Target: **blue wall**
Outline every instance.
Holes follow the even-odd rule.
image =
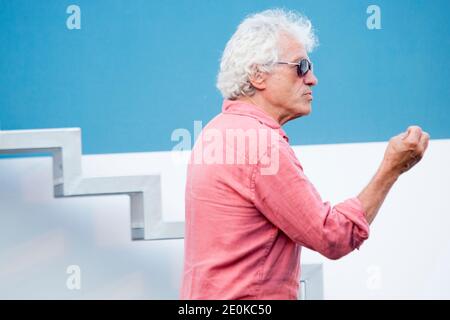
[[[238,24],[247,14],[273,7],[282,7],[301,11],[311,19],[318,33],[320,45],[311,55],[319,81],[311,116],[288,123],[286,129],[293,144],[309,144],[383,141],[414,123],[420,125],[435,138],[450,138],[450,107],[449,103],[450,1],[331,1],[327,0],[301,1],[179,1],[112,0],[104,1],[17,1],[0,0],[0,128],[4,130],[67,127],[81,127],[83,131],[83,153],[141,152],[171,149],[177,143],[170,140],[172,130],[183,127],[193,131],[193,120],[208,121],[220,111],[221,97],[215,86],[215,79],[222,50]],[[369,30],[366,26],[366,9],[371,3],[381,7],[382,30]],[[66,9],[71,3],[81,7],[81,30],[69,30],[66,26]]]

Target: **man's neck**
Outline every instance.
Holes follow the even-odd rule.
[[[277,108],[273,106],[268,103],[258,95],[253,95],[255,96],[241,96],[236,99],[240,101],[255,105],[261,109],[276,121],[281,126],[289,120],[287,115],[283,115],[278,112]]]

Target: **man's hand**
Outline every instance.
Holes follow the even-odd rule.
[[[429,134],[422,131],[420,127],[416,126],[410,126],[407,131],[390,139],[389,143],[386,149],[383,161],[377,172],[370,182],[358,196],[364,209],[366,218],[370,225],[377,214],[387,194],[400,175],[408,170],[421,160],[427,148],[429,140]]]
[[[407,131],[390,139],[390,140],[385,153],[382,165],[384,169],[394,174],[399,175],[407,171],[421,160],[428,146],[429,138],[429,133],[423,132],[421,128],[417,126],[410,126]]]

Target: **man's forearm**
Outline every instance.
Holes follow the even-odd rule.
[[[371,224],[377,214],[389,191],[400,175],[396,173],[388,170],[387,170],[385,166],[382,164],[370,182],[363,190],[358,196],[358,198],[361,202],[363,206],[366,218],[369,224]]]

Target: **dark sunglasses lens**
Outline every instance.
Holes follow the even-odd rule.
[[[304,76],[310,69],[311,71],[311,65],[309,61],[305,59],[301,60],[299,65],[298,68],[298,72],[299,76]]]

